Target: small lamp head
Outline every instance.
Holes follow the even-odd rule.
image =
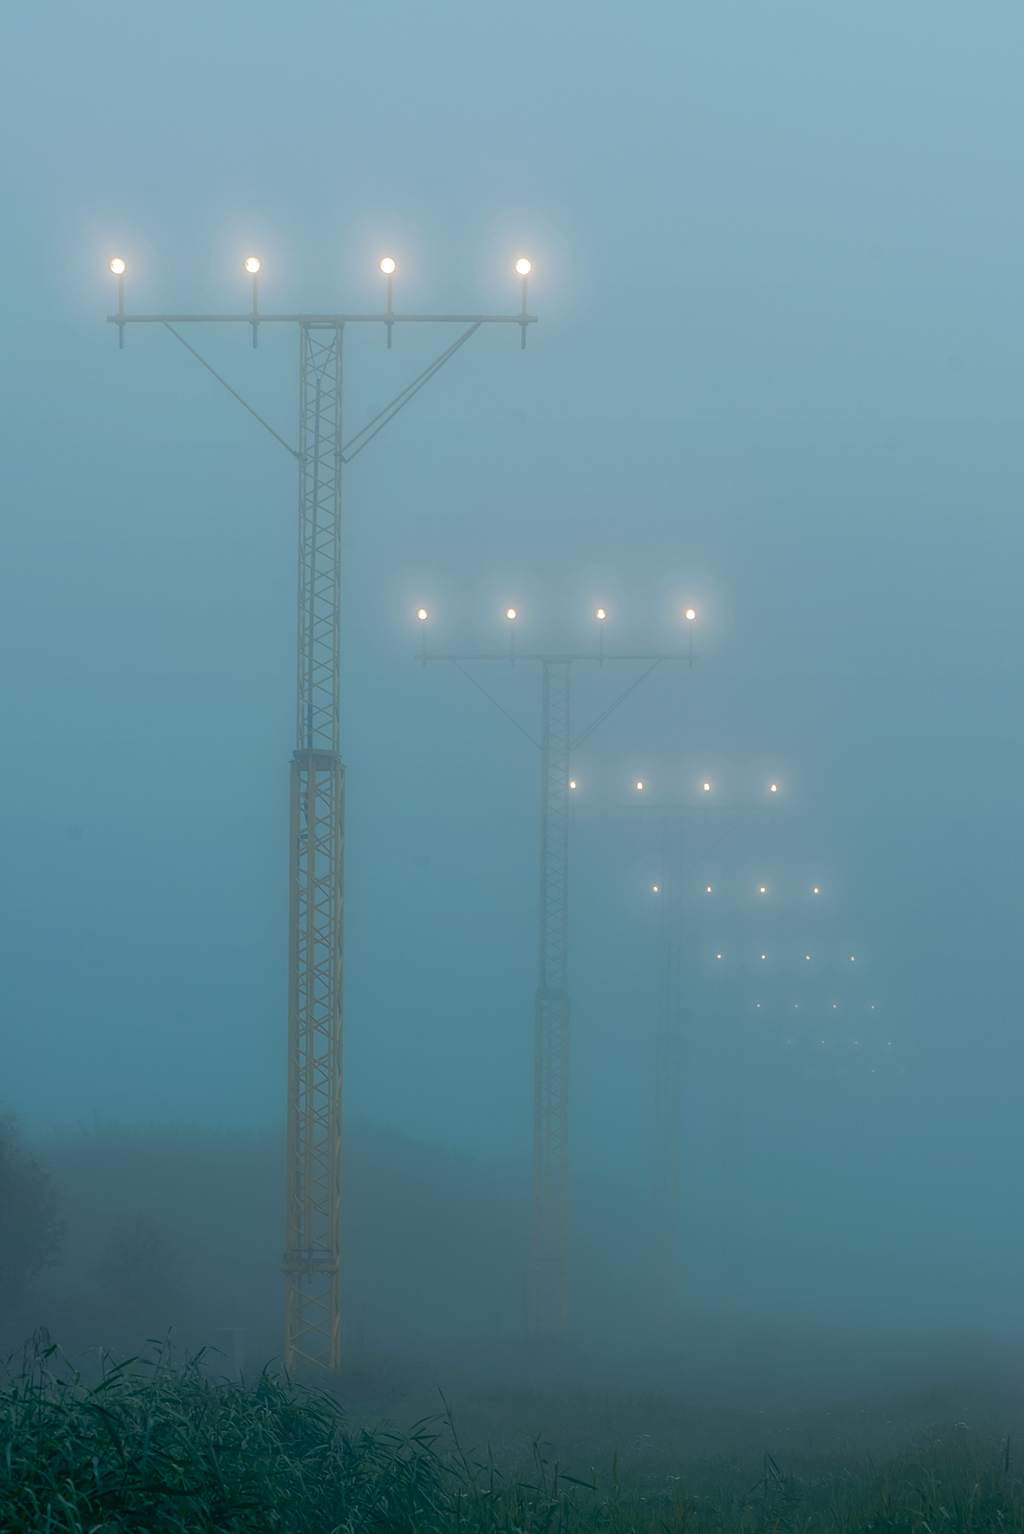
[[[393,275],[396,269],[396,263],[394,259],[390,257],[384,257],[379,264],[380,269],[382,273],[388,276]]]
[[[526,277],[532,271],[532,263],[528,258],[520,257],[515,264],[515,270],[521,276]]]
[[[110,261],[109,266],[111,272],[115,275],[119,276],[123,275],[126,269],[126,263],[121,257],[115,257]]]
[[[261,270],[261,261],[255,256],[249,256],[244,263],[244,269],[251,275],[255,276]]]

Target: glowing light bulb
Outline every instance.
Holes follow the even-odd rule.
[[[390,257],[386,257],[381,260],[379,264],[381,272],[390,276],[396,271],[396,263],[394,259]]]
[[[709,782],[704,782],[703,787],[703,791],[710,791],[711,786]]]
[[[653,892],[658,892],[658,887],[659,886],[656,885],[652,886]]]
[[[244,269],[251,275],[257,274],[261,268],[260,260],[254,256],[249,256],[244,262]]]
[[[507,611],[506,615],[509,620],[514,620],[516,617],[516,610],[510,607]]]
[[[819,891],[818,887],[814,887],[813,892],[816,896],[819,892]]]
[[[712,892],[712,887],[708,885],[707,890],[708,893]]]
[[[109,264],[111,272],[115,275],[123,275],[126,269],[126,262],[121,258],[117,257],[112,259]]]
[[[418,610],[417,616],[419,620],[424,621],[427,619],[428,615],[427,610],[422,608]]]
[[[718,955],[717,953],[717,959],[720,960],[721,960],[722,956],[720,952]]]
[[[696,615],[694,609],[688,608],[686,611],[685,616],[688,621],[694,621]]]
[[[515,270],[521,276],[526,276],[532,271],[532,263],[528,258],[522,257],[515,262]]]
[[[777,786],[774,782],[770,786],[770,791],[773,793],[777,792]]]
[[[760,886],[760,893],[766,893],[766,887],[762,886],[761,888]]]
[[[637,791],[643,791],[643,782],[639,780],[636,784]]]
[[[606,611],[602,608],[598,608],[596,611],[596,616],[598,620],[604,620],[606,617]]]
[[[571,790],[575,790],[577,786],[576,780],[570,780],[569,787]]]

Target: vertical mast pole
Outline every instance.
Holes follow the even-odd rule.
[[[542,662],[542,798],[539,975],[535,1012],[534,1174],[531,1307],[531,1333],[536,1336],[564,1335],[567,1329],[568,1137],[570,1013],[567,981],[568,812],[570,660],[546,657]]]
[[[670,1314],[679,1298],[682,1095],[682,1030],[685,1019],[682,1007],[682,842],[679,812],[664,811],[661,881],[659,887],[661,910],[659,941],[659,1006],[655,1050],[653,1297],[658,1308]]]
[[[285,1363],[289,1370],[312,1364],[334,1369],[340,1364],[340,1215],[344,849],[344,768],[340,758],[340,574],[342,374],[343,323],[300,325],[300,438],[297,741],[291,765],[289,1002],[286,1250],[283,1265],[287,1290]]]

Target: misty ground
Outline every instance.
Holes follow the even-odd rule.
[[[576,1243],[578,1337],[567,1344],[541,1343],[526,1337],[522,1265],[528,1230],[528,1183],[516,1163],[485,1162],[363,1123],[347,1135],[346,1331],[342,1370],[325,1382],[355,1425],[412,1424],[450,1414],[464,1448],[524,1478],[560,1474],[645,1496],[699,1483],[709,1497],[763,1478],[770,1462],[783,1477],[812,1478],[973,1435],[989,1451],[1024,1432],[1024,1360],[1017,1342],[977,1329],[973,1335],[815,1324],[792,1313],[769,1324],[754,1312],[682,1308],[673,1325],[655,1316],[645,1289],[644,1212],[628,1189],[598,1182],[577,1189],[583,1232]],[[33,1148],[58,1197],[63,1224],[60,1258],[2,1318],[2,1347],[15,1364],[24,1339],[42,1326],[88,1382],[99,1379],[103,1362],[153,1351],[149,1339],[169,1339],[180,1361],[205,1346],[211,1373],[221,1372],[217,1332],[226,1325],[245,1329],[245,1378],[280,1369],[282,1286],[280,1276],[281,1143],[274,1133],[96,1126],[49,1136]]]

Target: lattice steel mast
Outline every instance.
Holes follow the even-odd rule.
[[[534,1334],[565,1334],[568,1314],[568,1181],[570,1002],[567,986],[570,658],[546,658],[542,661],[541,822],[539,972],[535,1006],[535,1045],[531,1328]]]
[[[681,813],[673,809],[663,810],[662,863],[658,887],[660,904],[658,1021],[655,1039],[654,1182],[653,1292],[656,1303],[668,1309],[678,1297],[680,1248],[680,1203],[682,1108],[682,1038],[684,1019],[682,1004],[682,856]]]
[[[285,1361],[289,1370],[311,1364],[334,1369],[340,1363],[341,1127],[345,773],[341,757],[340,694],[341,468],[366,446],[483,324],[518,324],[525,349],[527,327],[537,321],[527,310],[528,260],[515,263],[522,280],[522,309],[514,315],[400,315],[393,309],[393,259],[380,262],[387,279],[387,308],[376,314],[260,314],[258,307],[258,258],[250,257],[244,264],[254,281],[251,314],[128,315],[124,306],[124,261],[116,257],[110,267],[119,280],[119,309],[107,319],[118,327],[121,349],[127,324],[160,324],[166,327],[299,463],[299,558],[296,746],[291,761],[286,1249],[282,1266],[286,1281]],[[263,323],[295,323],[299,332],[299,448],[292,448],[173,328],[178,323],[222,323],[251,325],[253,348]],[[389,349],[395,324],[456,322],[469,328],[369,423],[345,442],[342,427],[344,331],[352,323],[383,323]]]
[[[541,754],[541,802],[539,971],[534,1013],[533,1217],[532,1228],[530,1329],[533,1336],[564,1336],[568,1326],[568,1192],[570,1068],[570,1001],[568,987],[568,877],[570,754],[665,660],[692,659],[692,644],[688,655],[604,655],[603,634],[597,655],[515,655],[514,629],[508,655],[431,655],[423,648],[419,661],[451,661],[461,669],[467,661],[540,662],[542,685],[540,742],[511,719]],[[573,739],[570,735],[570,678],[572,662],[589,661],[603,665],[605,661],[649,661],[649,667]],[[471,678],[508,719],[512,716]],[[516,612],[510,608],[506,616],[514,623]]]

